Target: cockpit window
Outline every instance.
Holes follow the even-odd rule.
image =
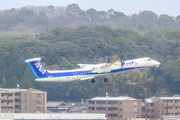
[[[151,59],[147,59],[147,61],[151,61]]]

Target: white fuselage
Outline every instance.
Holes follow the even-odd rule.
[[[147,57],[146,58],[142,58],[138,59],[124,61],[125,64],[122,66],[121,67],[121,62],[119,61],[116,62],[111,64],[111,63],[93,64],[78,64],[83,68],[71,70],[65,71],[47,71],[53,76],[49,76],[45,78],[41,78],[35,80],[37,81],[50,82],[65,82],[69,81],[82,80],[91,79],[97,76],[99,76],[111,74],[121,72],[131,71],[132,70],[139,69],[147,67],[153,67],[153,66],[157,67],[161,64],[160,63]]]

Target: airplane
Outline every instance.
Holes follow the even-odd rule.
[[[133,70],[145,68],[149,67],[153,67],[153,70],[155,70],[155,67],[159,67],[160,63],[148,57],[143,57],[145,58],[134,59],[132,60],[122,61],[122,59],[115,62],[110,63],[92,64],[76,64],[81,67],[79,69],[67,70],[46,70],[46,68],[40,63],[41,58],[35,58],[26,60],[25,62],[28,63],[36,78],[35,80],[37,81],[46,82],[64,82],[80,80],[86,80],[91,79],[91,83],[95,83],[95,79],[94,78],[98,76],[106,76],[104,79],[104,82],[108,82],[108,80],[106,77],[111,74],[121,72],[131,71]]]

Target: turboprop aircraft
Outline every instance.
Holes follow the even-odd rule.
[[[40,63],[41,58],[37,58],[31,59],[26,60],[25,62],[27,62],[32,70],[36,78],[35,80],[37,81],[48,82],[65,82],[79,80],[84,80],[91,79],[91,83],[95,83],[95,79],[94,78],[98,76],[105,76],[104,81],[105,82],[109,81],[108,80],[106,77],[110,74],[121,72],[131,71],[134,70],[149,67],[159,67],[160,63],[156,61],[151,59],[152,58],[144,57],[146,58],[142,58],[124,61],[120,60],[112,63],[91,64],[79,64],[77,65],[81,67],[79,69],[67,70],[46,70],[46,68]]]

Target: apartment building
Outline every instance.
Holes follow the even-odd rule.
[[[47,104],[47,93],[43,91],[38,90],[30,88],[31,89],[6,89],[0,88],[0,99],[1,113],[38,113],[46,113],[47,111],[46,102]]]
[[[152,97],[154,98],[146,99],[145,101],[147,114],[147,118],[160,118],[161,120],[162,116],[180,116],[180,97]]]
[[[105,113],[107,118],[107,120],[125,120],[129,118],[141,118],[141,108],[142,110],[141,104],[142,100],[137,99],[129,97],[95,97],[97,98],[88,99],[86,100],[87,112],[88,113]]]

